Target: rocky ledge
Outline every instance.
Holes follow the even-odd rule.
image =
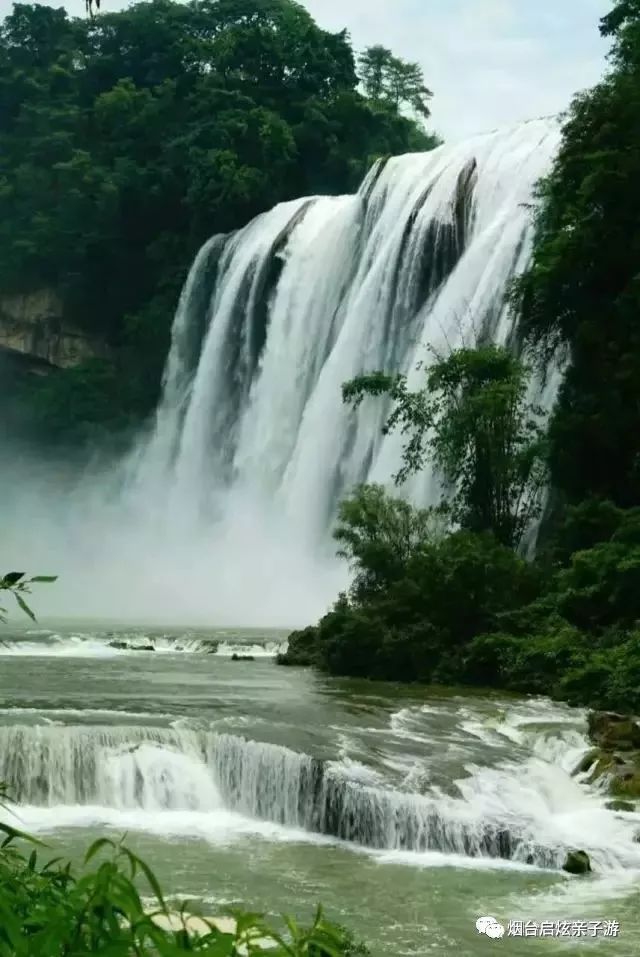
[[[587,782],[592,784],[600,780],[607,785],[608,791],[614,799],[606,806],[615,811],[636,811],[635,801],[640,801],[640,724],[635,718],[610,712],[591,712],[588,717],[588,732],[594,747],[585,755],[576,769],[575,773],[588,773]]]
[[[73,367],[91,358],[108,358],[109,351],[105,344],[70,322],[65,318],[62,300],[52,289],[41,289],[26,293],[0,296],[0,352],[32,364],[33,370],[45,375],[48,369]]]

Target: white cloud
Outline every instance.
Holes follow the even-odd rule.
[[[598,36],[598,19],[610,9],[611,0],[300,0],[323,27],[333,30],[348,28],[357,49],[379,42],[391,48],[400,56],[422,63],[428,87],[434,90],[433,126],[449,139],[564,110],[574,93],[596,82],[605,68],[606,43]],[[84,13],[84,0],[66,0],[65,7],[74,14]],[[119,0],[102,0],[104,10],[118,9],[125,5]],[[0,14],[5,15],[11,8],[10,0],[0,0]]]

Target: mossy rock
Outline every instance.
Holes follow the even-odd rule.
[[[589,771],[592,767],[602,756],[602,752],[597,748],[592,749],[583,756],[572,772],[572,775],[580,774]]]
[[[609,810],[613,811],[631,813],[635,813],[635,805],[630,802],[619,799],[615,799],[606,803],[605,807]]]
[[[595,764],[586,782],[592,784],[599,780],[604,774],[614,774],[620,763],[617,755],[597,749],[590,754],[595,760]]]
[[[590,737],[596,744],[605,749],[626,751],[640,749],[640,727],[634,718],[610,712],[591,712],[588,717],[588,728]]]
[[[626,798],[636,798],[640,799],[640,770],[626,765],[625,768],[616,771],[612,778],[610,786],[610,792],[617,797]]]
[[[572,850],[567,853],[562,868],[565,872],[574,875],[583,875],[591,872],[592,870],[589,856],[584,850]]]

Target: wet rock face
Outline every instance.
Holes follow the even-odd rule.
[[[144,651],[155,652],[155,647],[151,644],[139,644],[141,645],[133,644],[125,641],[113,640],[108,643],[109,647],[119,650],[140,651]]]
[[[588,728],[590,737],[599,748],[622,751],[628,751],[640,749],[640,726],[634,718],[609,712],[591,712],[588,717]]]
[[[608,779],[610,793],[618,799],[640,799],[640,725],[635,718],[610,712],[591,712],[588,717],[589,734],[596,747],[586,755],[576,769],[576,773],[592,769],[588,783],[594,783],[601,778]]]
[[[610,801],[604,806],[609,810],[620,812],[631,813],[635,812],[635,805],[630,802],[618,799]]]
[[[567,853],[562,869],[566,872],[573,875],[583,875],[591,872],[591,864],[588,854],[582,850],[572,850]]]
[[[62,300],[52,289],[41,289],[26,293],[0,296],[0,350],[28,359],[39,360],[44,366],[64,368],[73,367],[91,358],[108,358],[109,351],[105,343],[72,324],[65,318]]]

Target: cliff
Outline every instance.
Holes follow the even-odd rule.
[[[0,352],[11,358],[30,365],[34,371],[45,373],[53,368],[70,368],[88,359],[108,356],[108,347],[64,319],[62,300],[52,289],[42,289],[31,293],[0,295]]]

